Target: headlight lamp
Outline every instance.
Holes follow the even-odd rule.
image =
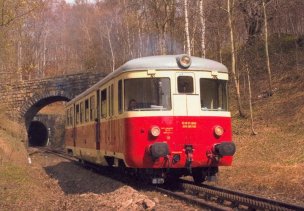
[[[214,128],[214,133],[217,137],[221,137],[223,135],[224,131],[223,127],[222,127],[218,125],[217,124]]]
[[[157,126],[152,126],[150,130],[152,136],[154,137],[158,137],[160,135],[160,131],[161,131],[159,127]]]

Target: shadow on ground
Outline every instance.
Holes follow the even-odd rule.
[[[44,167],[47,174],[52,178],[57,180],[59,185],[63,191],[67,194],[75,194],[94,193],[99,194],[112,192],[118,189],[123,186],[123,184],[110,178],[94,172],[91,170],[86,169],[71,162],[61,162],[53,166],[48,166]]]

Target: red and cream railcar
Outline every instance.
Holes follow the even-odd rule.
[[[149,173],[154,182],[163,182],[163,178],[178,177],[184,175],[192,175],[195,181],[200,183],[208,177],[216,174],[219,166],[227,166],[231,165],[235,147],[232,138],[230,113],[227,109],[227,88],[228,72],[226,67],[220,63],[210,60],[184,55],[147,57],[131,60],[68,103],[66,107],[66,127],[65,140],[67,151],[82,160],[102,165],[119,166],[135,170],[142,173]]]

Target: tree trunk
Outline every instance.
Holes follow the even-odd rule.
[[[259,38],[262,33],[263,23],[263,12],[261,7],[262,3],[261,0],[247,1],[249,0],[239,0],[238,2],[240,10],[243,12],[244,16],[245,25],[248,35],[248,37],[247,44],[253,46]]]
[[[47,48],[46,44],[48,33],[48,31],[46,31],[44,35],[43,46],[43,64],[40,71],[41,71],[42,75],[39,76],[43,78],[45,77],[44,73],[45,75],[46,65],[46,56]]]
[[[257,135],[257,133],[254,129],[253,124],[253,116],[252,101],[252,95],[251,88],[250,75],[248,65],[246,65],[246,69],[248,84],[249,100],[250,113],[251,125],[251,129],[252,135]]]
[[[186,51],[188,55],[191,55],[190,42],[189,26],[188,11],[188,0],[184,0],[184,7],[185,23],[185,27],[186,43]]]
[[[231,46],[231,58],[232,64],[231,71],[234,82],[235,90],[236,88],[237,100],[237,105],[240,117],[245,117],[245,115],[242,109],[240,92],[239,83],[237,79],[236,72],[236,59],[235,46],[233,29],[232,20],[232,16],[231,1],[229,0],[227,0],[228,5],[227,3],[228,19],[230,32]]]
[[[167,54],[166,41],[165,37],[166,33],[166,23],[162,28],[160,32],[160,39],[159,37],[160,41],[159,40],[160,44],[160,51],[161,55],[165,55]]]
[[[171,4],[170,5],[170,17],[169,24],[170,36],[171,38],[175,36],[175,34],[176,26],[175,28],[176,22],[175,14],[176,8],[176,0],[172,0]],[[176,40],[174,39],[170,39],[170,46],[169,50],[170,48],[169,54],[174,54],[176,47],[175,48],[176,42]]]
[[[218,44],[219,56],[219,60],[222,64],[223,62],[222,48],[220,35],[219,26],[217,29],[217,40]]]
[[[131,48],[130,35],[129,22],[127,21],[125,21],[127,33],[127,39],[128,51],[130,52],[128,52],[131,57],[132,59],[133,57],[133,52]],[[126,1],[124,0],[123,3],[123,7],[126,8],[127,8]]]
[[[269,89],[268,93],[270,97],[272,94],[272,80],[271,71],[270,62],[268,46],[268,25],[267,16],[265,0],[263,0],[263,6],[264,18],[264,22],[265,38],[265,45],[266,61],[267,65],[268,79]]]
[[[192,51],[191,55],[193,55],[195,52],[196,43],[195,40],[196,42],[195,36],[191,36],[193,37],[190,39],[190,50]],[[192,29],[193,27],[192,34],[196,34],[197,29],[198,27],[197,28],[197,23],[194,23],[194,27],[193,25]]]
[[[199,3],[200,18],[201,26],[201,48],[202,52],[201,57],[204,58],[206,57],[206,46],[205,42],[206,28],[206,22],[204,10],[204,0],[200,0]]]
[[[138,25],[138,33],[139,43],[138,56],[141,57],[142,57],[143,42],[142,35],[142,25],[139,18],[138,14],[137,13],[137,17],[138,23],[137,21]]]
[[[295,27],[295,26],[291,18],[290,14],[288,14],[289,21],[292,27],[293,34],[297,35],[296,36],[296,39],[294,40],[295,48],[295,53],[296,67],[296,71],[299,72],[299,52],[297,40],[299,39],[299,34]]]
[[[110,29],[109,27],[107,23],[106,25],[107,31],[107,36],[108,40],[111,53],[112,61],[112,66],[111,64],[112,68],[112,73],[115,69],[115,58],[113,49],[111,40],[110,31],[110,30],[112,27],[112,23],[111,21],[111,25]]]

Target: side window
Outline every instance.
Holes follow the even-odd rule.
[[[200,94],[201,106],[202,110],[212,110],[223,111],[227,111],[228,107],[227,92],[227,81],[223,80],[218,80],[202,78],[200,80]]]
[[[93,97],[90,97],[90,121],[94,121],[95,117],[95,96],[91,96]]]
[[[80,105],[80,123],[83,123],[84,121],[84,102],[81,102]]]
[[[100,95],[101,97],[101,118],[106,118],[107,116],[107,89],[103,89],[105,90],[102,90]]]
[[[88,122],[89,120],[89,101],[87,98],[85,101],[85,122]]]
[[[125,79],[123,84],[124,92],[123,101],[124,99],[124,111],[132,111],[136,110],[136,111],[159,110],[167,110],[171,109],[171,84],[169,78],[156,78],[141,78]]]
[[[72,119],[72,113],[71,112],[72,108],[68,108],[70,109],[67,109],[67,124],[68,126],[72,126],[72,122],[71,117]]]
[[[113,116],[114,112],[114,90],[113,83],[109,88],[110,92],[110,96],[109,109],[109,116]]]
[[[79,124],[80,122],[80,106],[78,103],[76,106],[76,124]]]
[[[181,93],[192,93],[194,92],[193,81],[193,77],[189,76],[179,76],[177,79],[178,88],[178,92]]]
[[[70,110],[70,125],[73,126],[74,124],[74,107],[71,107]]]
[[[122,84],[122,80],[119,80],[118,83],[118,112],[121,113],[123,112],[123,103],[122,103],[123,101],[122,97],[123,89]]]
[[[71,109],[67,109],[66,112],[66,125],[69,126],[70,126],[70,120],[69,122],[70,118],[69,113],[70,115],[69,110]]]

